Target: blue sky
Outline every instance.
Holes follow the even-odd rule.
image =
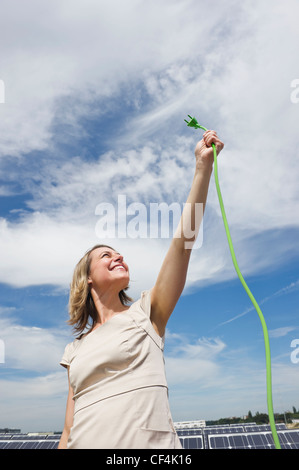
[[[5,102],[0,104],[1,125],[0,150],[0,338],[5,346],[5,361],[0,364],[0,427],[19,427],[22,431],[62,430],[68,384],[65,372],[58,363],[66,344],[72,340],[70,328],[66,325],[68,288],[74,266],[85,251],[100,240],[95,229],[99,218],[95,208],[104,201],[116,208],[119,195],[125,195],[128,203],[141,203],[148,209],[152,203],[184,203],[191,185],[194,169],[194,147],[202,134],[187,127],[184,120],[188,114],[194,115],[206,127],[216,129],[226,146],[219,158],[219,178],[234,246],[241,271],[262,309],[269,330],[272,359],[274,410],[280,412],[298,406],[299,364],[291,360],[291,342],[299,338],[298,153],[298,104],[291,100],[292,83],[298,76],[297,60],[299,37],[297,25],[298,5],[294,0],[266,2],[206,1],[185,0],[108,2],[90,0],[43,3],[37,0],[6,2],[1,15],[1,52],[0,79],[5,83]],[[168,324],[165,351],[166,372],[170,389],[170,404],[174,420],[209,419],[267,411],[266,398],[264,343],[260,321],[236,275],[231,260],[212,175],[202,234],[202,245],[193,251],[185,290]],[[104,240],[124,255],[131,272],[130,295],[137,299],[141,291],[153,286],[170,240],[166,238],[126,238]]]

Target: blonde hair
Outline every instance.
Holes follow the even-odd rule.
[[[97,311],[90,292],[88,281],[88,277],[90,269],[91,258],[91,254],[96,248],[106,247],[115,251],[113,248],[107,245],[95,245],[94,247],[87,251],[77,264],[74,270],[72,281],[70,286],[69,307],[69,317],[68,324],[74,326],[74,332],[81,335],[87,326],[91,324],[90,329],[92,329],[97,320]],[[119,292],[119,297],[122,304],[125,305],[133,301],[125,292],[129,288],[127,287]]]

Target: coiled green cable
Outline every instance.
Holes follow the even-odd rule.
[[[268,331],[264,317],[258,304],[246,283],[239,268],[233,246],[225,211],[218,178],[217,154],[215,145],[213,142],[212,144],[214,159],[214,173],[217,192],[219,201],[226,234],[233,263],[238,276],[243,286],[256,310],[260,319],[262,325],[264,337],[266,364],[267,401],[269,420],[273,438],[276,450],[281,448],[276,428],[273,410],[272,391],[271,357]],[[195,118],[188,115],[190,121],[185,120],[188,126],[207,131],[207,129],[199,124]]]

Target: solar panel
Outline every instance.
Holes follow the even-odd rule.
[[[299,449],[299,430],[290,430],[283,432],[279,432],[279,437],[282,444],[283,448],[288,449]]]
[[[183,449],[274,449],[275,447],[271,431],[269,425],[250,425],[239,426],[218,426],[203,428],[194,428],[177,430]],[[2,434],[0,437],[0,449],[57,449],[61,434],[37,435],[15,434]],[[285,424],[276,425],[282,449],[299,449],[299,429],[294,430],[290,430],[286,428]]]
[[[23,440],[21,441],[28,440],[41,440],[46,439],[47,435],[16,435],[12,435],[11,439],[14,440]]]
[[[284,423],[280,423],[276,425],[277,430],[283,430],[287,429],[286,424]]]
[[[203,429],[203,433],[207,435],[210,434],[220,434],[237,433],[241,432],[240,433],[244,432],[243,426],[230,426],[226,427],[220,426],[218,427],[214,426],[216,427],[208,428],[208,427]]]
[[[202,434],[202,429],[198,429],[198,428],[196,429],[181,429],[176,430],[178,436],[187,436],[198,435]]]
[[[209,449],[275,449],[273,438],[271,432],[258,432],[254,433],[231,434],[221,435],[208,435],[208,445]],[[299,430],[290,430],[288,431],[278,431],[279,440],[283,449],[299,449]]]
[[[4,449],[20,449],[22,446],[23,442],[21,441],[16,441],[10,440],[12,441],[6,441],[6,443],[5,447],[2,448]],[[3,442],[5,442],[4,440]]]
[[[252,449],[250,448],[257,449],[274,449],[275,447],[271,433],[263,433],[259,434],[253,433],[246,436],[247,438],[247,442],[246,444],[247,448]]]
[[[58,439],[54,440],[18,440],[14,440],[0,441],[0,449],[55,449],[58,447],[59,441]]]
[[[270,425],[265,425],[245,425],[244,427],[244,431],[247,432],[260,432],[271,431],[271,429]],[[275,425],[275,426],[277,430],[286,430],[287,428],[285,424],[286,423],[279,423]]]
[[[21,449],[34,449],[38,448],[39,444],[40,444],[39,441],[24,441],[23,440]]]
[[[208,445],[210,449],[228,449],[229,447],[229,445],[228,436],[223,435],[223,436],[210,435],[208,439]]]
[[[197,436],[195,437],[184,437],[180,438],[181,443],[183,448],[186,449],[202,449],[204,448],[203,441],[203,437],[201,436]]]
[[[38,448],[43,449],[56,449],[58,447],[59,441],[57,440],[47,440],[49,441],[40,442],[40,446],[39,444]]]

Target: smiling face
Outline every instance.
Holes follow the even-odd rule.
[[[104,291],[112,286],[116,288],[119,291],[126,288],[129,282],[129,271],[128,266],[124,261],[123,256],[118,253],[109,247],[101,247],[93,250],[90,254],[90,259],[88,279],[89,286],[97,290]]]

